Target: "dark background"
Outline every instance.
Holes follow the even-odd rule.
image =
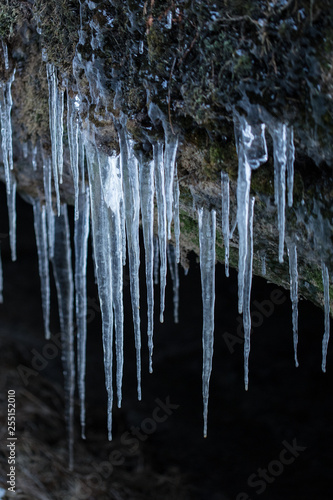
[[[154,374],[148,374],[148,354],[146,338],[146,316],[144,275],[141,280],[142,358],[142,403],[136,400],[135,355],[127,270],[125,270],[125,365],[122,409],[114,411],[114,435],[129,431],[132,425],[139,426],[145,418],[152,416],[156,397],[164,401],[167,396],[180,407],[142,443],[143,452],[148,454],[158,473],[176,467],[191,487],[191,498],[205,500],[246,499],[239,493],[246,492],[249,498],[262,500],[331,499],[332,435],[332,349],[329,345],[326,374],[321,373],[321,342],[324,329],[324,315],[322,310],[305,301],[299,302],[299,368],[295,369],[292,338],[291,305],[288,290],[281,290],[286,299],[282,305],[276,305],[270,317],[264,319],[262,326],[254,328],[251,340],[249,392],[244,392],[243,373],[243,344],[239,341],[231,354],[225,341],[225,332],[237,335],[237,273],[232,269],[228,280],[221,265],[216,265],[215,337],[213,367],[210,386],[208,437],[203,440],[202,400],[201,391],[202,345],[201,337],[202,321],[200,270],[197,258],[192,254],[188,277],[180,268],[180,321],[177,326],[173,322],[172,283],[168,275],[165,324],[158,323],[158,305],[159,287],[155,286]],[[26,356],[28,366],[32,348],[42,351],[44,339],[37,256],[33,226],[32,207],[17,196],[17,263],[10,262],[9,237],[1,237],[1,246],[4,276],[4,304],[0,306],[0,328],[2,340],[9,345],[17,345]],[[92,313],[98,301],[89,248],[88,279],[88,296],[91,302],[89,317],[96,316],[88,325],[87,370],[87,443],[93,443],[96,429],[106,432],[106,404],[101,339],[101,325],[98,312]],[[278,459],[286,440],[290,445],[294,441],[306,449],[269,484],[261,494],[247,483],[249,477]],[[254,276],[252,290],[252,302],[267,300],[276,286]],[[43,375],[55,384],[63,383],[60,355],[43,370]],[[0,184],[0,233],[7,236],[8,230],[5,187]],[[56,292],[52,281],[51,333],[59,332]],[[142,253],[140,274],[144,273],[144,258]],[[77,441],[79,437],[78,411],[76,417]],[[73,210],[69,207],[69,217],[73,220]]]

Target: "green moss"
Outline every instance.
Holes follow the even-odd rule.
[[[10,39],[14,34],[18,27],[22,22],[24,13],[26,9],[22,5],[20,1],[14,0],[6,0],[2,2],[0,10],[0,38],[5,39]]]

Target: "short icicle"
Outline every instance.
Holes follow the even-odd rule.
[[[229,177],[227,173],[222,171],[221,174],[222,201],[222,232],[224,240],[225,252],[225,273],[228,278],[229,276],[229,249],[230,243],[229,220],[230,204],[229,181]]]
[[[329,274],[327,266],[322,261],[322,273],[324,292],[324,302],[325,324],[325,329],[323,338],[322,343],[322,371],[326,373],[326,362],[330,332],[330,301],[329,278]]]
[[[76,313],[77,335],[77,360],[78,382],[78,387],[80,402],[80,411],[81,433],[82,438],[85,439],[85,386],[86,364],[86,350],[87,328],[87,298],[86,275],[87,265],[88,243],[89,227],[90,205],[89,190],[87,187],[85,193],[80,193],[78,201],[79,218],[75,220],[74,227],[75,270],[75,299]]]
[[[299,366],[297,353],[298,337],[298,280],[297,257],[297,249],[296,245],[293,241],[292,243],[288,244],[287,245],[289,257],[289,264],[290,286],[290,294],[292,305],[292,314],[293,334],[294,354],[295,364],[297,368]]]
[[[68,434],[69,458],[69,468],[73,471],[74,421],[74,401],[75,379],[74,345],[73,322],[73,296],[74,290],[71,257],[70,235],[67,211],[67,205],[61,205],[60,216],[54,218],[55,228],[54,253],[52,261],[54,277],[57,291],[62,345],[62,359],[65,383],[66,419]]]
[[[140,171],[140,197],[142,221],[143,232],[145,252],[145,265],[147,296],[147,315],[148,323],[147,330],[149,357],[149,372],[152,373],[153,369],[152,365],[153,345],[154,308],[154,236],[153,232],[154,218],[154,161],[145,162],[141,160],[139,169]]]
[[[38,257],[39,274],[40,278],[42,303],[44,324],[45,339],[50,339],[50,331],[49,327],[50,319],[50,287],[49,264],[48,244],[47,237],[47,230],[46,209],[44,204],[43,206],[38,198],[33,201],[34,225]]]
[[[200,264],[203,308],[203,329],[202,333],[203,353],[203,362],[202,383],[203,399],[204,437],[207,436],[208,403],[209,395],[209,382],[212,369],[213,348],[214,340],[214,317],[215,295],[215,251],[216,229],[216,213],[214,209],[210,211],[205,208],[199,208],[198,212],[199,230],[200,258]]]
[[[253,226],[254,210],[255,198],[251,197],[249,205],[249,218],[248,225],[249,229],[248,234],[248,241],[246,261],[245,269],[243,314],[244,338],[244,380],[245,390],[248,390],[249,378],[249,360],[250,348],[251,326],[251,315],[250,306],[252,282],[253,258]]]

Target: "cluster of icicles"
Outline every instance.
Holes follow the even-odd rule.
[[[149,368],[152,372],[153,338],[154,282],[158,281],[158,261],[160,288],[160,321],[163,321],[167,267],[168,259],[174,286],[174,319],[178,322],[178,264],[180,259],[179,186],[177,175],[176,158],[178,138],[157,106],[150,103],[149,114],[152,121],[161,120],[164,130],[164,141],[152,142],[153,161],[139,160],[134,153],[134,144],[126,128],[126,116],[122,114],[115,122],[119,137],[120,154],[105,155],[95,140],[94,127],[86,121],[84,129],[80,125],[80,96],[72,97],[67,91],[67,126],[71,168],[75,192],[75,225],[74,234],[75,266],[73,283],[69,227],[66,205],[61,204],[59,189],[63,173],[63,135],[64,91],[59,90],[56,68],[47,63],[49,94],[52,155],[48,158],[41,149],[43,170],[45,205],[38,199],[32,199],[42,295],[43,312],[46,338],[50,338],[49,320],[50,302],[49,260],[51,261],[57,290],[62,337],[66,400],[66,416],[69,434],[70,465],[73,465],[73,424],[75,376],[73,315],[74,303],[74,287],[77,333],[77,349],[78,385],[81,408],[82,437],[85,433],[86,314],[87,310],[86,281],[87,245],[91,220],[94,265],[100,300],[106,388],[108,397],[108,438],[112,436],[113,376],[113,351],[116,359],[116,396],[120,407],[122,398],[124,312],[123,307],[123,269],[127,253],[129,262],[130,286],[136,353],[138,398],[141,399],[141,347],[139,281],[139,229],[140,209],[144,240],[147,293]],[[253,256],[253,227],[255,198],[250,195],[251,172],[267,161],[267,151],[264,123],[249,124],[245,117],[235,114],[235,133],[239,164],[237,190],[237,222],[239,237],[238,308],[243,315],[244,331],[244,377],[247,390],[251,324],[250,304]],[[216,211],[205,207],[197,207],[198,215],[203,311],[203,371],[204,435],[206,436],[210,376],[212,368],[214,329]],[[286,186],[288,190],[287,201],[290,207],[293,202],[293,170],[294,158],[293,131],[283,123],[270,130],[273,139],[275,200],[278,214],[279,244],[279,260],[284,261]],[[6,180],[12,259],[16,259],[15,228],[16,222],[15,207],[16,185],[13,168],[11,117],[11,87],[15,74],[6,83],[0,83],[1,127],[3,160]],[[295,241],[286,241],[289,257],[295,361],[297,366],[298,318],[298,294],[297,249]],[[222,171],[221,185],[222,197],[222,231],[225,247],[225,272],[229,276],[229,242],[232,236],[229,226],[229,177]],[[325,302],[325,330],[322,347],[323,353],[322,368],[325,372],[327,348],[329,337],[329,277],[327,267],[322,264]],[[158,237],[154,236],[154,196],[156,200],[158,219]],[[54,214],[52,202],[52,179],[55,187],[57,213]],[[33,169],[37,168],[37,148],[32,151]],[[170,245],[172,221],[176,248]],[[2,301],[2,271],[0,258],[0,296]],[[88,185],[86,181],[85,168],[88,172]]]

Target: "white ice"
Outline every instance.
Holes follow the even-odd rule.
[[[208,402],[209,396],[209,383],[212,367],[214,336],[214,317],[215,295],[215,251],[216,229],[216,213],[214,210],[210,211],[205,208],[198,209],[199,233],[200,255],[201,284],[202,288],[203,316],[203,328],[202,332],[203,354],[203,361],[202,384],[203,399],[204,437],[208,436],[207,435]]]

